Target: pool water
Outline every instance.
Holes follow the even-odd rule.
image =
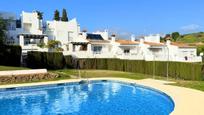
[[[174,104],[170,97],[163,93],[146,87],[131,84],[112,81],[91,81],[93,82],[80,84],[81,83],[71,83],[54,85],[33,87],[26,87],[14,89],[5,89],[0,91],[0,115],[167,115],[171,113],[174,108]]]

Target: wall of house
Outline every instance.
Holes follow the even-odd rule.
[[[40,20],[39,21],[37,12],[33,12],[31,13],[25,12],[23,11],[21,16],[22,24],[22,28],[24,33],[35,34],[41,34],[39,35],[43,34],[42,27],[42,20]]]
[[[196,48],[179,48],[178,51],[178,56],[179,56],[181,60],[186,60],[186,61],[195,59],[197,56],[197,52],[196,54],[197,50]]]
[[[144,40],[148,42],[151,42],[160,43],[160,36],[161,35],[158,34],[154,35],[144,36]]]
[[[7,33],[9,39],[13,38],[18,45],[19,43],[19,38],[16,36],[23,33],[34,34],[39,34],[37,35],[47,34],[50,40],[57,40],[61,42],[61,46],[64,50],[64,54],[77,56],[80,58],[118,58],[122,59],[141,60],[154,61],[152,60],[164,61],[168,60],[173,61],[186,61],[183,57],[189,57],[189,62],[197,61],[197,62],[201,61],[201,57],[195,55],[197,51],[196,48],[180,48],[169,43],[165,45],[160,48],[152,47],[152,49],[150,45],[144,43],[144,41],[158,43],[160,43],[160,34],[155,35],[145,36],[144,39],[141,39],[139,45],[122,45],[115,42],[115,36],[110,41],[109,38],[108,31],[106,30],[103,32],[93,32],[93,34],[100,34],[104,39],[109,41],[111,43],[101,43],[93,44],[87,43],[90,42],[86,40],[86,32],[80,32],[80,27],[76,19],[71,20],[67,22],[57,21],[46,21],[46,29],[44,34],[42,26],[42,20],[39,20],[36,12],[29,13],[23,11],[21,17],[22,28],[16,28],[15,23],[16,19],[15,15],[7,13],[0,13],[0,16],[4,16],[5,19],[12,19],[9,25],[9,29]],[[87,51],[79,51],[80,46],[76,47],[77,51],[73,52],[73,47],[71,42],[84,42],[88,44],[87,49]],[[36,45],[30,44],[22,47],[23,53],[34,50],[39,51],[49,51],[46,49],[42,49]],[[94,46],[102,46],[102,50],[100,54],[94,54]],[[125,49],[130,49],[129,53],[124,53]],[[134,41],[135,36],[132,36],[131,40]]]
[[[75,41],[78,37],[78,35],[80,31],[81,30],[77,30],[80,29],[76,20],[77,19],[73,19],[68,22],[56,21],[47,21],[47,25],[46,34],[48,35],[49,39],[56,40],[60,41],[62,45],[67,45],[71,42]],[[65,47],[64,50],[66,50]]]
[[[17,42],[17,38],[16,35],[17,37],[16,30],[17,32],[16,27],[16,15],[14,13],[6,12],[0,12],[0,17],[5,20],[7,20],[8,25],[7,23],[7,28],[8,32],[7,30],[6,35],[8,39],[5,41],[9,44],[12,44],[11,42],[15,42],[13,44],[18,43]]]
[[[110,46],[107,44],[91,44],[91,49],[92,53],[96,53],[98,52],[94,52],[94,47],[101,47],[102,48],[100,52],[97,53],[103,54],[111,52]]]

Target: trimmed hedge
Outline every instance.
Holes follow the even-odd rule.
[[[33,52],[28,52],[27,59],[27,66],[31,68],[40,68],[55,69],[63,69],[65,65],[65,62],[63,54],[58,52],[39,52],[31,51]]]
[[[112,70],[129,72],[140,73],[144,74],[162,76],[166,76],[167,74],[167,63],[168,63],[168,74],[170,77],[182,79],[187,80],[204,80],[203,71],[202,71],[204,68],[201,64],[197,63],[190,63],[174,62],[166,62],[154,61],[156,62],[137,60],[130,60],[110,59],[78,59],[77,62],[79,65],[81,69],[97,69]],[[73,66],[76,65],[76,61],[74,65],[73,61]]]
[[[110,59],[74,59],[70,56],[66,56],[64,57],[62,53],[55,53],[35,52],[28,52],[27,65],[32,68],[39,68],[56,69],[71,68],[90,69],[111,70],[121,71],[139,73],[151,75],[164,76],[168,75],[167,74],[167,64],[168,66],[168,74],[170,77],[188,80],[204,80],[204,76],[203,75],[204,71],[204,67],[202,64],[198,63],[191,63],[171,62],[165,62],[155,61],[155,62],[139,60],[130,60]]]
[[[21,54],[22,50],[20,46],[14,46],[4,45],[0,45],[0,65],[11,66],[20,66],[21,64]]]

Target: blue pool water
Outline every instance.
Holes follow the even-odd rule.
[[[15,89],[5,89],[0,91],[0,115],[167,115],[172,112],[174,108],[174,104],[172,100],[165,94],[155,90],[142,86],[112,81],[93,81],[87,85],[87,83],[83,84],[75,83],[62,84],[45,86],[31,87],[27,87]]]

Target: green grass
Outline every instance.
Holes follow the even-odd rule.
[[[169,84],[172,85],[183,87],[195,89],[202,91],[204,91],[204,81],[190,81],[176,80],[176,83],[174,84]]]
[[[0,66],[0,71],[4,71],[13,70],[23,70],[28,69],[30,68],[19,67],[5,66]]]
[[[100,70],[80,70],[80,74],[82,78],[89,78],[104,77],[118,77],[122,78],[137,79],[143,79],[153,77],[149,75],[147,75],[136,73],[124,72],[116,71]],[[61,75],[61,76],[68,75],[72,75],[77,76],[79,75],[79,71],[77,70],[56,70],[58,71],[54,71],[52,72],[57,73]]]
[[[153,76],[151,75],[146,75],[137,73],[123,72],[118,71],[100,70],[80,70],[81,77],[84,78],[104,77],[114,77],[125,78],[137,80],[149,78],[153,78]],[[171,84],[169,85],[173,85],[177,86],[190,88],[199,90],[204,91],[204,81],[192,81],[180,80],[176,80],[171,78],[168,80],[176,82],[175,84]],[[67,70],[62,70],[48,71],[51,72],[56,73],[60,76],[57,78],[52,80],[48,80],[34,81],[33,82],[40,82],[53,81],[69,79],[72,78],[69,76],[73,75],[74,76],[78,76],[79,72],[78,70],[74,70],[66,69]],[[16,67],[0,66],[0,71],[11,70],[19,70],[28,69],[30,68]],[[166,80],[166,77],[156,76],[155,75],[154,79]],[[28,82],[31,83],[33,83],[32,82]]]
[[[179,38],[178,39],[177,41],[187,43],[193,43],[200,42],[204,43],[204,33],[203,32],[200,32],[196,33],[186,34]]]
[[[81,76],[82,78],[86,78],[103,77],[112,77],[127,78],[137,80],[149,78],[153,78],[153,76],[151,75],[147,75],[135,73],[125,72],[116,71],[100,70],[80,70]],[[169,81],[173,81],[176,83],[174,84],[170,84],[168,85],[173,85],[183,87],[195,89],[199,90],[204,91],[204,81],[195,81],[181,80],[170,78],[169,77]],[[62,75],[73,75],[78,76],[78,73],[80,73],[76,70],[58,70],[53,72],[57,73],[56,72],[61,74]],[[166,77],[156,76],[154,76],[155,79],[164,80],[166,80]]]

